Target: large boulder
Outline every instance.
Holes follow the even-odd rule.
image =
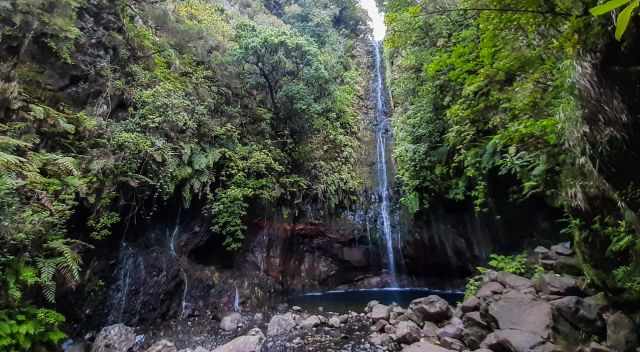
[[[234,339],[228,343],[217,348],[212,352],[260,352],[265,341],[265,337],[261,330],[256,328],[250,331],[247,335],[238,337]]]
[[[433,295],[431,296],[417,299],[412,301],[410,305],[410,309],[423,321],[428,321],[438,323],[450,319],[453,313],[451,308],[445,300],[438,296]]]
[[[411,345],[405,346],[401,352],[454,352],[454,350],[447,349],[431,343],[426,341],[421,341]]]
[[[145,351],[148,352],[177,352],[177,349],[175,345],[171,342],[165,339],[164,339],[155,343],[149,348]]]
[[[532,288],[534,285],[532,281],[528,279],[511,273],[505,272],[500,272],[497,276],[497,281],[503,285],[503,286],[522,291],[529,288]]]
[[[463,317],[464,327],[462,334],[462,341],[470,348],[478,348],[482,342],[490,332],[490,328],[488,324],[483,320],[479,312],[472,312],[467,314]]]
[[[228,331],[232,331],[236,330],[239,326],[241,322],[242,318],[241,314],[237,313],[233,313],[231,314],[226,316],[221,320],[220,324],[220,328],[223,330]]]
[[[473,296],[464,301],[460,306],[460,308],[463,313],[467,313],[479,310],[480,306],[480,301],[477,297]]]
[[[136,337],[133,329],[122,324],[117,324],[103,328],[98,335],[92,347],[91,352],[127,352],[130,348],[134,346]]]
[[[525,295],[518,292],[511,292],[501,297],[498,301],[489,305],[488,313],[497,323],[499,329],[513,329],[537,335],[543,338],[549,338],[552,324],[552,315],[551,306],[548,302],[539,300],[529,295]]]
[[[381,304],[375,304],[370,308],[371,310],[369,314],[369,317],[374,320],[389,320],[391,311],[391,307]]]
[[[609,316],[606,321],[607,337],[607,345],[613,348],[614,350],[622,352],[635,351],[639,344],[638,329],[630,318],[621,312],[618,312]]]
[[[421,331],[419,327],[415,323],[411,321],[403,321],[398,323],[396,327],[395,338],[396,341],[403,344],[410,344],[419,341],[421,336]]]
[[[438,339],[437,330],[438,332],[438,326],[431,322],[425,322],[422,331],[422,336],[430,340],[432,340],[437,341]]]
[[[551,302],[553,312],[554,330],[557,336],[569,344],[576,344],[587,342],[592,334],[598,336],[604,335],[605,327],[601,314],[606,306],[606,300],[600,300],[596,297],[592,297],[585,299],[574,296],[568,296]]]
[[[530,352],[545,344],[545,340],[538,335],[529,332],[512,329],[506,329],[504,330],[497,330],[487,336],[487,337],[481,344],[481,348],[487,348],[493,351],[508,352]]]
[[[457,318],[453,318],[450,322],[443,327],[437,330],[437,334],[440,339],[443,339],[447,337],[455,339],[461,339],[463,331],[464,326],[462,321]]]
[[[480,287],[480,288],[476,294],[477,298],[483,298],[502,293],[504,290],[504,286],[501,284],[497,282],[493,281],[489,281]]]
[[[537,290],[548,295],[561,295],[563,296],[580,294],[580,291],[577,280],[572,277],[564,275],[559,275],[552,273],[547,273],[540,276],[536,281],[535,285]]]
[[[273,316],[268,325],[267,336],[276,336],[285,334],[289,332],[294,329],[296,325],[295,318],[290,312],[286,314],[278,315]]]

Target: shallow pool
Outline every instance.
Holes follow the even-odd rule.
[[[289,304],[301,307],[310,312],[318,311],[321,306],[324,311],[343,313],[350,311],[362,312],[369,301],[375,300],[387,305],[395,303],[403,307],[407,307],[413,299],[434,295],[438,295],[453,305],[463,300],[464,292],[456,290],[438,290],[422,288],[383,288],[381,289],[361,289],[332,291],[313,293],[290,297]]]

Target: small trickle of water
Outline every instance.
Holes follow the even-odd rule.
[[[239,312],[241,311],[240,304],[240,299],[239,292],[237,287],[235,287],[234,306],[233,305],[234,312]]]
[[[188,295],[188,277],[184,269],[181,268],[181,273],[184,284],[184,288],[182,297],[181,308],[181,312],[180,317],[184,319],[187,315],[188,311],[187,293]]]
[[[121,243],[121,245],[118,263],[118,272],[119,274],[115,292],[111,299],[112,310],[109,319],[110,322],[115,323],[123,322],[125,308],[127,303],[127,298],[131,281],[132,269],[134,262],[133,250],[128,245],[124,239]]]
[[[376,132],[377,162],[377,178],[379,199],[379,211],[382,224],[382,233],[386,248],[386,252],[388,264],[388,269],[391,276],[392,286],[397,287],[397,280],[394,238],[391,222],[391,208],[390,210],[391,197],[389,187],[387,159],[386,151],[389,126],[386,114],[385,102],[384,85],[382,70],[382,63],[380,43],[374,39],[373,43],[375,54],[375,84],[376,106],[376,121],[377,125]]]

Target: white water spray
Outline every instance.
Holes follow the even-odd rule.
[[[386,247],[386,252],[389,272],[391,276],[392,286],[397,287],[396,266],[394,239],[391,222],[391,208],[390,210],[391,197],[389,187],[388,171],[386,149],[389,129],[385,103],[384,83],[382,71],[382,61],[380,43],[375,40],[373,41],[375,61],[375,85],[376,107],[376,121],[377,125],[376,132],[377,162],[377,177],[379,201],[379,212],[382,223],[382,228],[381,230]]]

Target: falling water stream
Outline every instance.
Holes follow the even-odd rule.
[[[376,108],[375,113],[376,119],[377,179],[379,199],[379,213],[381,221],[381,231],[382,237],[385,243],[388,267],[392,282],[391,283],[393,287],[398,287],[397,278],[394,239],[391,221],[391,211],[390,207],[391,199],[388,171],[387,149],[387,141],[389,130],[389,123],[386,110],[385,101],[385,91],[382,67],[382,57],[380,43],[376,40],[373,41],[375,61],[375,86]]]

